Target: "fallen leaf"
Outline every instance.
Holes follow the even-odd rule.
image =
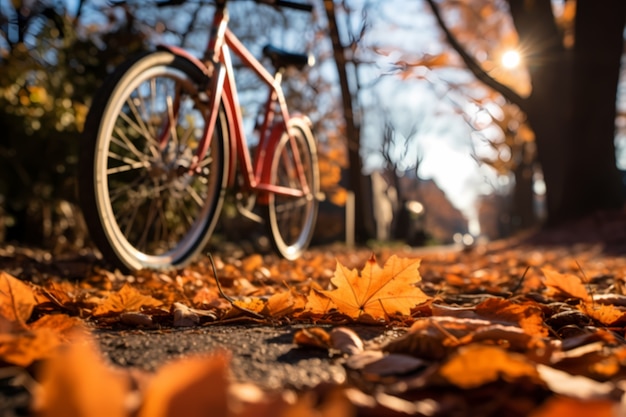
[[[227,377],[230,360],[230,355],[224,352],[218,352],[208,356],[191,357],[175,361],[163,366],[153,378],[146,390],[143,404],[137,417],[174,417],[183,416],[187,417],[224,416],[229,416],[228,397],[229,382]]]
[[[65,314],[51,314],[43,316],[36,321],[30,324],[30,328],[34,330],[44,328],[48,328],[53,330],[60,334],[66,334],[82,330],[86,330],[85,323],[80,318],[69,316]]]
[[[561,293],[571,298],[577,298],[586,301],[590,301],[591,298],[581,279],[577,275],[560,273],[554,270],[547,268],[542,268],[542,271],[545,277],[544,284],[550,289],[557,293]]]
[[[273,294],[268,300],[263,310],[262,314],[275,318],[279,318],[289,314],[292,314],[294,310],[302,309],[304,306],[304,301],[302,296],[290,290],[288,291],[284,291]]]
[[[420,259],[400,258],[393,254],[381,270],[373,254],[360,274],[355,270],[350,270],[338,262],[335,274],[331,280],[336,289],[329,291],[324,291],[323,294],[329,297],[337,307],[338,311],[352,318],[357,319],[364,315],[368,315],[374,319],[384,319],[396,314],[406,316],[410,315],[411,308],[430,299],[415,284],[421,280],[418,270]]]
[[[479,317],[498,322],[512,324],[516,324],[520,327],[527,333],[534,336],[548,336],[548,328],[544,323],[542,310],[537,306],[533,304],[519,304],[500,298],[493,297],[487,299],[476,306],[475,310]]]
[[[329,333],[325,330],[319,327],[312,327],[310,328],[300,329],[294,334],[293,343],[302,346],[312,347],[324,349],[328,349],[331,345],[331,341]]]
[[[121,312],[140,311],[142,307],[157,307],[163,304],[160,301],[148,295],[144,295],[135,288],[125,283],[124,286],[117,292],[110,295],[99,305],[93,311],[94,316],[121,313]]]
[[[520,354],[508,352],[500,347],[476,344],[463,347],[439,368],[439,375],[452,384],[463,389],[471,389],[502,379],[510,381],[525,377],[538,381],[539,375],[534,364]]]
[[[578,306],[579,310],[586,314],[598,322],[608,326],[615,326],[619,322],[623,322],[626,317],[626,312],[625,312],[610,304],[604,305],[597,304],[589,302],[585,302]]]
[[[26,284],[14,277],[3,271],[0,271],[0,316],[5,318],[10,321],[24,326],[29,319],[36,303],[34,294],[30,286]]]
[[[614,385],[609,383],[596,381],[588,377],[577,375],[572,375],[568,373],[542,364],[538,364],[537,369],[541,379],[546,383],[551,390],[555,393],[585,400],[596,399],[610,395],[615,389]]]
[[[345,327],[339,327],[333,329],[330,333],[330,339],[331,347],[345,354],[352,355],[364,351],[364,346],[363,342],[356,332]]]
[[[60,333],[47,327],[33,330],[24,330],[7,334],[0,334],[0,359],[5,362],[22,367],[27,367],[36,361],[52,357],[56,353],[56,349],[61,345]]]
[[[606,399],[592,400],[583,400],[560,396],[556,396],[549,399],[535,411],[530,414],[530,417],[553,417],[557,416],[578,417],[587,417],[591,416],[598,417],[612,417],[616,415],[617,403]]]
[[[368,380],[371,380],[388,376],[405,375],[425,367],[429,363],[423,360],[409,355],[401,354],[384,354],[379,351],[365,351],[349,357],[345,365],[350,369],[357,370],[367,376]]]
[[[320,290],[311,289],[307,297],[307,301],[304,308],[305,312],[309,313],[322,315],[328,313],[330,309],[334,307],[332,300]]]
[[[45,363],[41,372],[41,387],[36,396],[37,416],[46,417],[70,416],[77,417],[125,417],[129,415],[127,408],[128,381],[119,374],[113,372],[111,368],[107,367],[91,341],[84,339],[73,343],[65,349],[61,349],[58,354]]]

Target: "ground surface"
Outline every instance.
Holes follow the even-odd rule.
[[[346,248],[339,245],[315,247],[301,260],[291,264],[270,254],[260,254],[227,244],[214,254],[224,291],[239,300],[244,310],[235,309],[216,292],[206,258],[181,271],[121,275],[89,251],[53,255],[43,251],[8,244],[0,249],[0,271],[27,284],[36,294],[26,321],[20,325],[17,289],[11,281],[0,289],[0,295],[10,294],[13,312],[0,308],[0,352],[4,365],[0,370],[0,415],[33,415],[33,404],[41,400],[38,387],[51,388],[39,368],[57,357],[38,338],[48,326],[62,335],[67,323],[41,324],[46,317],[67,318],[85,324],[99,352],[96,360],[133,381],[125,391],[126,415],[147,412],[149,405],[128,406],[128,393],[140,393],[146,405],[152,397],[141,381],[156,380],[163,367],[199,353],[230,352],[225,376],[210,377],[235,391],[263,417],[261,404],[269,402],[325,415],[352,415],[346,411],[323,414],[340,403],[327,387],[341,387],[341,396],[360,415],[578,415],[594,410],[594,415],[609,415],[620,406],[626,384],[626,344],[623,337],[626,320],[626,223],[621,216],[598,216],[565,228],[470,248]],[[361,271],[374,253],[379,266],[394,256],[420,260],[418,285],[427,301],[411,308],[410,314],[372,320],[367,314],[356,317],[329,307],[314,314],[302,314],[313,300],[311,289],[328,292],[338,264]],[[303,393],[316,391],[318,402],[286,401],[285,392]],[[73,367],[66,357],[60,375],[42,372],[58,384]],[[81,369],[64,388],[71,393],[88,371]],[[262,400],[239,387],[248,382],[265,393]],[[212,361],[196,366],[206,370],[205,376],[222,369]],[[204,397],[184,400],[198,409],[208,406]],[[227,404],[222,415],[247,415]],[[168,378],[167,388],[183,384],[180,376]],[[139,290],[144,299],[137,293],[122,293],[124,287]],[[85,394],[76,394],[76,402],[87,402]],[[375,315],[373,307],[363,304],[363,311]],[[309,303],[296,309],[294,299]],[[558,273],[549,277],[546,268]],[[55,406],[48,394],[50,410]],[[385,360],[378,360],[384,349]],[[171,393],[162,398],[177,398]]]

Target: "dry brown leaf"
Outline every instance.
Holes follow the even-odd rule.
[[[144,307],[157,307],[162,305],[162,302],[150,296],[144,295],[136,289],[128,284],[124,284],[124,286],[117,292],[110,295],[99,305],[93,311],[94,316],[113,314],[130,311],[139,311]]]
[[[487,299],[476,306],[475,311],[481,317],[494,321],[518,324],[527,334],[535,336],[542,336],[544,337],[548,335],[548,329],[543,320],[543,314],[540,308],[533,304],[517,304],[501,298],[492,297]]]
[[[489,326],[491,323],[485,320],[465,319],[459,319],[452,317],[430,317],[417,320],[411,327],[408,333],[387,343],[383,348],[384,352],[397,353],[403,353],[426,359],[440,359],[444,357],[454,348],[459,345],[461,337],[480,328]]]
[[[591,298],[580,277],[573,274],[566,274],[547,268],[542,268],[542,271],[545,277],[544,283],[548,288],[557,293],[561,293],[570,298],[577,298],[586,301],[590,301]]]
[[[230,355],[224,352],[218,352],[208,356],[192,357],[175,361],[162,367],[153,378],[146,390],[143,404],[137,417],[176,417],[183,416],[187,417],[224,416],[229,416],[228,395],[229,382],[227,377]]]
[[[360,274],[355,270],[350,270],[338,262],[335,274],[331,280],[336,289],[329,291],[324,291],[323,294],[329,297],[337,307],[338,311],[352,318],[357,319],[365,315],[369,316],[376,320],[384,319],[397,314],[405,316],[410,315],[411,308],[426,301],[430,298],[414,285],[421,280],[418,270],[420,259],[400,258],[394,255],[389,258],[382,269],[378,265],[373,254]]]
[[[296,310],[301,310],[305,304],[303,296],[290,290],[276,293],[269,298],[263,310],[263,314],[275,318],[279,318],[292,313]]]
[[[554,393],[571,397],[587,400],[600,398],[609,396],[615,390],[615,386],[609,383],[596,381],[588,377],[577,375],[572,375],[568,373],[545,365],[539,364],[537,369],[541,378]]]
[[[0,334],[0,358],[2,361],[23,367],[27,367],[36,361],[52,357],[61,343],[60,334],[55,330],[48,328],[42,328],[33,330],[25,330],[8,334]]]
[[[36,303],[32,288],[18,279],[3,271],[0,271],[0,316],[12,322],[23,325],[27,322],[31,315],[34,307]]]
[[[294,335],[293,343],[294,343],[300,346],[314,347],[318,348],[327,349],[331,347],[331,341],[329,333],[325,330],[319,327],[312,327],[298,330]]]
[[[61,349],[58,354],[44,364],[41,376],[41,389],[37,394],[36,402],[39,416],[44,417],[72,416],[77,417],[125,417],[129,416],[127,408],[128,381],[107,367],[91,341],[87,340],[82,340],[73,343],[65,349]]]
[[[330,333],[330,340],[332,348],[337,350],[342,353],[352,355],[364,351],[364,345],[362,340],[357,333],[350,329],[345,327],[339,327],[333,329]]]
[[[539,381],[539,376],[535,365],[527,359],[523,355],[509,352],[499,347],[487,345],[469,345],[459,349],[457,353],[444,363],[439,370],[439,375],[452,384],[463,389],[471,389],[502,379],[509,381],[513,381],[519,378],[528,377]]]
[[[365,351],[349,357],[346,362],[346,366],[351,369],[356,370],[367,376],[368,380],[396,375],[405,375],[425,367],[428,362],[410,355],[392,353],[390,354],[384,354],[379,351]]]
[[[194,306],[199,307],[211,306],[214,303],[224,301],[225,305],[229,305],[227,301],[222,299],[218,292],[216,290],[210,289],[206,287],[203,287],[196,293],[192,301]]]
[[[623,311],[612,305],[601,305],[589,302],[585,302],[578,305],[579,310],[586,314],[598,322],[608,326],[613,326],[619,322],[623,322],[626,317],[626,312]]]
[[[79,317],[72,317],[65,314],[51,314],[43,316],[36,321],[30,324],[30,328],[36,330],[36,329],[47,328],[51,329],[61,334],[65,334],[79,330],[84,328],[85,324]]]

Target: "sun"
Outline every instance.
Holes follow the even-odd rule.
[[[508,50],[503,54],[501,58],[501,62],[504,67],[508,69],[512,69],[518,67],[521,62],[521,57],[518,51],[514,50]]]

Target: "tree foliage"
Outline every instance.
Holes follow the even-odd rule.
[[[76,235],[80,230],[75,203],[75,181],[80,135],[92,94],[110,69],[131,53],[143,47],[145,38],[133,28],[131,19],[126,16],[93,9],[90,15],[100,14],[108,24],[103,27],[82,23],[79,12],[72,14],[63,3],[46,2],[42,0],[28,6],[19,2],[4,17],[4,47],[0,64],[0,105],[5,110],[0,117],[0,126],[4,133],[0,149],[2,229],[6,229],[7,239],[17,239],[42,244],[63,244],[68,240],[80,239],[78,243],[85,237]]]
[[[616,93],[624,42],[624,26],[626,19],[626,3],[617,0],[600,4],[586,0],[565,2],[559,14],[550,2],[527,2],[520,0],[496,2],[477,1],[467,2],[428,1],[447,40],[464,63],[481,82],[498,92],[524,112],[536,138],[538,157],[547,189],[547,206],[548,224],[554,224],[588,214],[598,210],[621,208],[623,203],[622,188],[615,161],[615,146]],[[463,26],[455,28],[449,16],[454,12],[463,17],[455,22],[464,22],[469,15],[476,21],[487,21],[504,12],[508,14],[515,29],[512,35],[499,38],[512,45],[516,44],[524,57],[530,83],[530,90],[498,78],[493,64],[498,48],[488,46],[481,50],[484,42],[468,41],[468,32]],[[482,35],[480,39],[495,39]],[[472,30],[482,25],[471,25]]]

